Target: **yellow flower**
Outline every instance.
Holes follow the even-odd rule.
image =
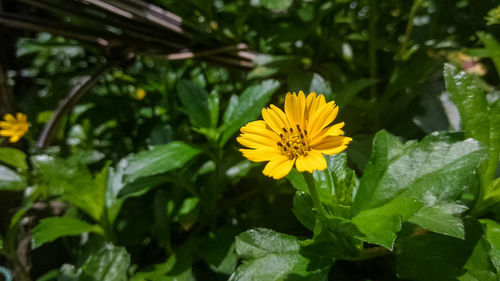
[[[323,154],[331,155],[339,153],[347,148],[347,144],[353,139],[343,136],[343,122],[330,126],[338,114],[338,108],[333,101],[326,103],[324,95],[317,95],[313,92],[306,97],[301,90],[298,95],[287,93],[285,100],[285,112],[273,105],[262,110],[263,120],[253,121],[241,128],[241,134],[236,140],[248,149],[240,149],[244,157],[254,162],[262,162],[269,161],[263,171],[264,175],[277,179],[282,178],[288,174],[294,165],[300,173],[306,171],[311,173],[315,170],[325,170],[327,164]]]
[[[146,95],[146,91],[142,88],[138,88],[140,89],[137,89],[136,94],[136,98],[139,102],[140,101],[144,99]]]
[[[4,121],[0,121],[0,136],[6,137],[10,137],[9,141],[12,143],[16,142],[23,136],[28,132],[29,123],[27,121],[27,116],[21,113],[17,113],[15,118],[12,114],[4,114]]]

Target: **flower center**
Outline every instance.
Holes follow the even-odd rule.
[[[281,139],[277,144],[281,150],[283,154],[288,156],[290,160],[296,158],[300,155],[306,155],[310,149],[308,144],[307,135],[307,130],[303,129],[297,124],[296,129],[292,128],[287,129],[282,127],[283,133],[279,135]]]

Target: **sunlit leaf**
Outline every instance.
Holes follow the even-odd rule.
[[[51,242],[61,237],[78,235],[87,232],[92,232],[100,234],[104,234],[102,228],[97,225],[92,225],[79,219],[67,217],[52,217],[41,220],[40,222],[33,230],[33,240],[32,247],[37,248],[41,246],[46,243]]]
[[[26,162],[26,154],[23,152],[13,148],[3,147],[1,148],[0,149],[0,162],[2,162],[11,166],[18,168],[22,170],[26,170],[28,168]]]
[[[293,0],[261,0],[261,5],[262,5],[267,8],[273,10],[283,10],[288,8],[293,2]]]
[[[457,105],[462,119],[462,123],[467,137],[472,137],[482,142],[487,146],[489,143],[489,126],[484,125],[489,123],[486,97],[484,91],[481,87],[476,77],[463,71],[459,71],[456,67],[450,64],[445,64],[444,71],[444,76],[446,84],[446,90],[450,93],[452,101]]]
[[[223,146],[229,139],[236,132],[244,125],[248,122],[255,120],[260,114],[262,109],[268,102],[272,94],[279,88],[279,83],[274,80],[266,80],[262,82],[249,87],[239,97],[235,96],[232,96],[223,117],[223,123],[219,130],[221,134],[220,145]]]
[[[82,266],[80,268],[76,268],[70,265],[64,265],[61,269],[58,280],[71,280],[100,281],[104,280],[109,281],[124,281],[128,280],[127,276],[127,272],[130,265],[130,256],[124,247],[118,247],[110,245],[107,245],[96,252],[92,253]]]
[[[381,245],[391,250],[393,249],[394,242],[397,236],[396,235],[400,230],[402,226],[402,222],[406,221],[424,206],[423,203],[415,199],[402,197],[399,197],[380,207],[362,211],[351,220],[363,235],[364,236],[357,236],[364,241],[375,244]]]
[[[150,151],[143,151],[133,156],[125,170],[124,174],[128,183],[132,182],[139,178],[163,173],[180,168],[186,163],[201,152],[200,150],[180,141],[175,141],[170,143],[153,147]]]
[[[24,177],[20,175],[16,172],[10,169],[5,166],[0,166],[0,190],[21,190],[27,187]]]
[[[500,224],[496,221],[488,219],[481,219],[480,221],[483,226],[486,241],[490,244],[490,248],[489,253],[491,260],[497,271],[500,271]]]
[[[324,263],[313,260],[308,257],[302,255],[300,244],[296,237],[289,235],[283,234],[267,229],[260,228],[249,230],[239,235],[236,241],[236,250],[239,256],[245,260],[242,263],[231,276],[229,280],[234,281],[269,280],[269,281],[286,280],[293,278],[307,278],[303,280],[327,280],[327,275],[330,264],[325,265]]]
[[[464,239],[464,228],[462,220],[456,216],[468,209],[464,206],[449,203],[436,206],[430,206],[420,209],[414,216],[409,219],[409,221],[421,226],[425,229],[435,232],[462,239]]]
[[[372,157],[364,172],[353,207],[355,211],[359,211],[380,206],[397,196],[401,196],[418,199],[428,204],[432,204],[441,201],[457,199],[471,180],[473,170],[485,159],[487,150],[476,141],[471,138],[460,142],[460,134],[452,133],[438,133],[429,135],[417,144],[411,143],[404,145],[386,131],[381,131],[375,136]]]
[[[78,162],[78,159],[63,159],[51,157],[44,155],[40,155],[32,159],[34,163],[40,170],[43,178],[43,184],[47,186],[51,194],[62,196],[63,199],[73,204],[91,216],[94,220],[99,221],[104,211],[105,200],[107,167],[101,171],[101,175],[94,178],[86,166]]]

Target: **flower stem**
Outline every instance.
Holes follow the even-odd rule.
[[[407,60],[409,56],[407,54],[408,46],[410,42],[410,39],[414,24],[414,19],[418,10],[421,5],[423,1],[421,0],[414,0],[413,4],[410,11],[409,17],[406,28],[400,51],[400,57],[402,61],[403,61]]]
[[[304,172],[303,174],[307,184],[314,206],[317,210],[321,216],[328,217],[328,215],[321,202],[316,188],[314,179],[312,173]]]

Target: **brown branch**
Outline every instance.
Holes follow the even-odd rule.
[[[96,36],[88,35],[84,32],[74,32],[60,25],[56,27],[56,24],[50,24],[48,21],[42,20],[29,22],[24,19],[18,19],[14,18],[13,19],[14,15],[4,13],[0,13],[0,25],[4,25],[9,27],[27,30],[42,32],[46,32],[67,37],[90,42],[96,43],[102,46],[107,47],[111,45],[118,45],[122,43],[118,41],[111,41],[102,37]]]
[[[177,50],[183,49],[189,42],[186,40],[171,40],[175,38],[165,39],[165,30],[153,24],[146,24],[138,25],[137,22],[131,22],[120,17],[112,13],[105,13],[105,17],[100,13],[95,13],[95,9],[91,8],[94,13],[88,13],[89,7],[86,5],[76,2],[65,3],[64,6],[53,1],[27,0],[17,0],[23,3],[48,11],[58,16],[63,15],[77,18],[101,27],[107,25],[111,26],[122,31],[147,43],[152,42],[159,44],[163,47],[170,48]],[[134,41],[132,38],[123,38],[123,41],[127,42]],[[123,35],[119,37],[124,37]]]
[[[229,65],[234,67],[246,69],[250,69],[254,67],[254,66],[253,62],[251,62],[244,60],[236,59],[220,56],[210,56],[212,57],[207,57],[206,60],[215,62],[216,63],[221,63]]]
[[[72,88],[66,97],[61,101],[59,106],[54,113],[49,121],[45,126],[37,142],[37,146],[40,148],[45,148],[49,146],[58,129],[63,116],[71,111],[71,110],[77,103],[83,95],[95,85],[101,76],[109,72],[113,68],[131,59],[136,55],[132,52],[128,52],[124,57],[110,62],[100,68],[92,75],[84,76],[79,83]]]
[[[128,1],[117,1],[85,0],[78,0],[84,3],[90,4],[113,13],[129,19],[134,19],[143,21],[153,23],[187,38],[192,38],[192,34],[184,30],[177,21],[179,16],[172,17],[173,13],[169,13],[159,8],[153,9],[145,4],[143,4],[143,9],[138,9],[126,3]],[[159,9],[164,12],[160,14]]]
[[[253,52],[247,51],[238,51],[234,54],[238,57],[249,60],[249,61],[253,62],[257,56],[257,54]]]
[[[246,44],[242,43],[239,44],[221,47],[207,50],[193,52],[188,50],[183,52],[166,55],[166,59],[169,60],[182,60],[192,58],[196,58],[214,55],[229,52],[241,50],[246,50],[247,48]]]

